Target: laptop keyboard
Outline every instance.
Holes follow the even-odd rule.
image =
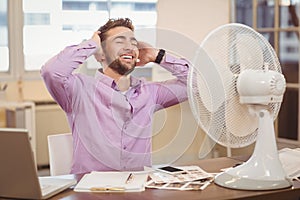
[[[51,177],[46,177],[48,178],[43,177],[39,177],[39,180],[42,193],[44,195],[48,194],[66,187],[64,186],[69,185],[70,188],[70,183],[72,180],[68,179],[64,179]],[[77,182],[74,182],[76,180],[73,180],[73,181],[74,184]]]
[[[40,184],[43,196],[44,195],[50,193],[58,189],[59,188],[61,187],[57,185],[50,185]]]

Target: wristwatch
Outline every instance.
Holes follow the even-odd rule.
[[[165,54],[165,50],[164,49],[160,49],[156,58],[154,62],[158,64],[160,64]]]

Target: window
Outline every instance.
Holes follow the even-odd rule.
[[[52,56],[60,51],[67,45],[80,43],[84,39],[89,39],[94,31],[107,21],[108,18],[127,17],[131,18],[137,29],[138,27],[155,27],[156,23],[156,0],[141,0],[137,1],[131,0],[120,1],[112,0],[59,0],[55,1],[51,0],[23,0],[24,24],[23,32],[24,58],[25,72],[36,71]],[[99,64],[91,56],[86,63],[86,68],[99,68]]]
[[[0,0],[0,36],[1,34],[0,41],[0,72],[8,72],[9,68],[9,57],[8,38],[8,29],[7,10],[8,10],[7,3],[8,0]]]
[[[0,0],[0,73],[2,78],[27,79],[40,79],[39,71],[42,65],[51,57],[68,45],[80,43],[85,39],[89,39],[96,30],[110,18],[129,17],[133,22],[137,30],[141,28],[150,27],[154,28],[156,25],[156,4],[157,0],[69,0],[42,0],[20,0],[16,1]],[[86,69],[93,69],[98,68],[100,64],[91,58],[85,64]],[[151,45],[155,40],[155,34],[152,34]]]
[[[285,141],[289,143],[295,143],[299,144],[300,140],[299,117],[299,90],[300,86],[299,79],[299,39],[300,31],[299,27],[300,5],[300,0],[254,0],[250,1],[246,0],[232,0],[233,10],[234,13],[232,21],[242,23],[252,27],[266,37],[277,53],[281,64],[282,70],[287,82],[287,87],[281,107],[276,125],[277,125],[277,133],[279,140]]]

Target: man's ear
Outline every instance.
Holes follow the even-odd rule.
[[[106,59],[104,52],[102,52],[100,56],[101,56],[101,62],[104,62]]]
[[[105,56],[103,52],[99,52],[101,53],[95,53],[94,56],[97,61],[101,63],[105,61]]]

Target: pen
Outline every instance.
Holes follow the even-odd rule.
[[[133,180],[134,176],[133,178],[133,173],[130,173],[128,177],[125,182],[125,184],[131,183],[130,182]]]
[[[121,187],[93,187],[89,189],[91,190],[89,191],[98,192],[111,192],[109,191],[117,192],[121,192],[125,191],[125,188]]]

